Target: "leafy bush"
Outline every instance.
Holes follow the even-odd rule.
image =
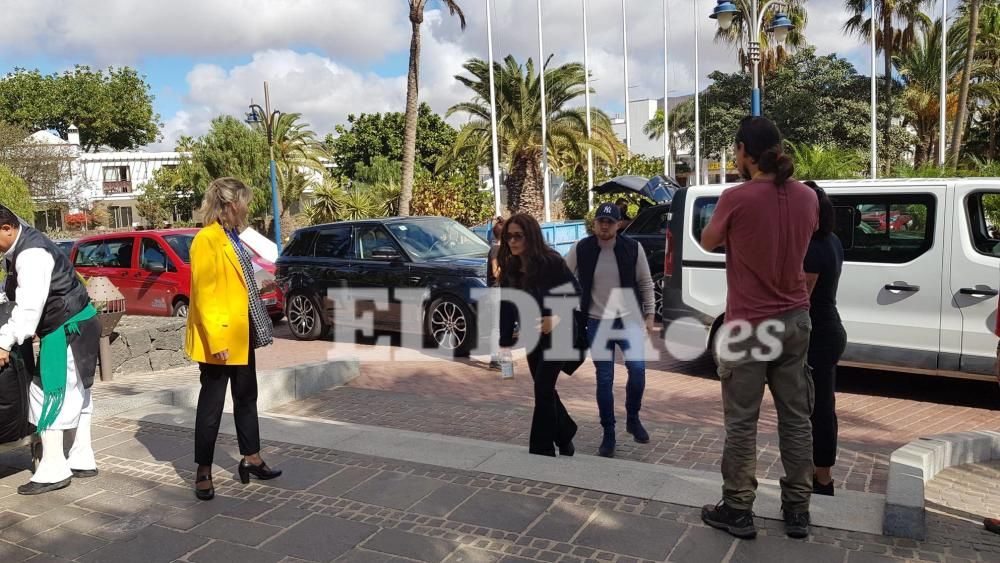
[[[803,180],[825,180],[858,178],[862,176],[865,166],[865,161],[857,151],[833,147],[789,143],[791,155],[795,164],[795,178]]]
[[[0,165],[0,201],[12,211],[27,222],[33,223],[35,208],[29,191],[26,182],[22,179],[14,174],[10,168],[4,165]]]
[[[493,212],[493,198],[491,192],[479,190],[474,183],[454,183],[443,178],[425,177],[417,177],[411,207],[412,215],[429,215],[449,217],[467,226],[482,224],[490,218]]]

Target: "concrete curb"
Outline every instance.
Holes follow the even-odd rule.
[[[263,411],[290,401],[299,400],[329,388],[347,383],[360,375],[359,364],[355,358],[346,360],[326,361],[258,372],[258,409]],[[102,400],[96,403],[95,416],[99,418],[114,416],[127,411],[150,405],[167,405],[185,408],[196,408],[200,389],[198,385],[188,385]],[[231,410],[232,404],[231,396],[227,396],[225,409]]]
[[[1000,431],[971,431],[920,438],[894,451],[891,456],[883,526],[884,535],[920,540],[926,537],[925,508],[925,484],[945,468],[957,465],[985,462],[1000,458]]]
[[[269,413],[261,413],[260,430],[263,439],[425,465],[486,473],[693,507],[716,503],[721,493],[721,475],[717,473],[586,455],[579,452],[573,457],[548,458],[529,454],[525,446],[454,437],[420,432]],[[880,534],[885,500],[882,495],[839,490],[836,497],[813,496],[810,507],[813,525],[871,534]],[[120,418],[141,422],[188,428],[194,428],[195,414],[194,410],[158,405],[151,405],[120,414]],[[761,478],[754,509],[759,517],[781,520],[779,482]],[[231,417],[223,417],[220,429],[222,434],[235,435],[235,426]]]

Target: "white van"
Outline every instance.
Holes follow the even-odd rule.
[[[990,229],[1000,226],[1000,179],[945,179],[820,181],[836,207],[836,232],[845,247],[845,261],[838,294],[838,306],[848,337],[848,346],[840,364],[890,370],[988,380],[993,378],[998,338],[994,334],[1000,273],[1000,235]],[[706,252],[698,243],[702,229],[708,224],[720,195],[729,185],[691,187],[677,192],[673,200],[663,282],[664,322],[694,319],[712,328],[704,346],[709,349],[715,330],[723,320],[727,290],[724,251]]]

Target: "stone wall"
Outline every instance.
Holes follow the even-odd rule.
[[[193,363],[185,356],[184,347],[186,319],[170,317],[124,316],[110,338],[114,373],[145,373],[189,365]]]

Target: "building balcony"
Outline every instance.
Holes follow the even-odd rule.
[[[129,180],[122,180],[118,181],[103,181],[103,192],[105,195],[124,194],[132,193],[132,182]]]

